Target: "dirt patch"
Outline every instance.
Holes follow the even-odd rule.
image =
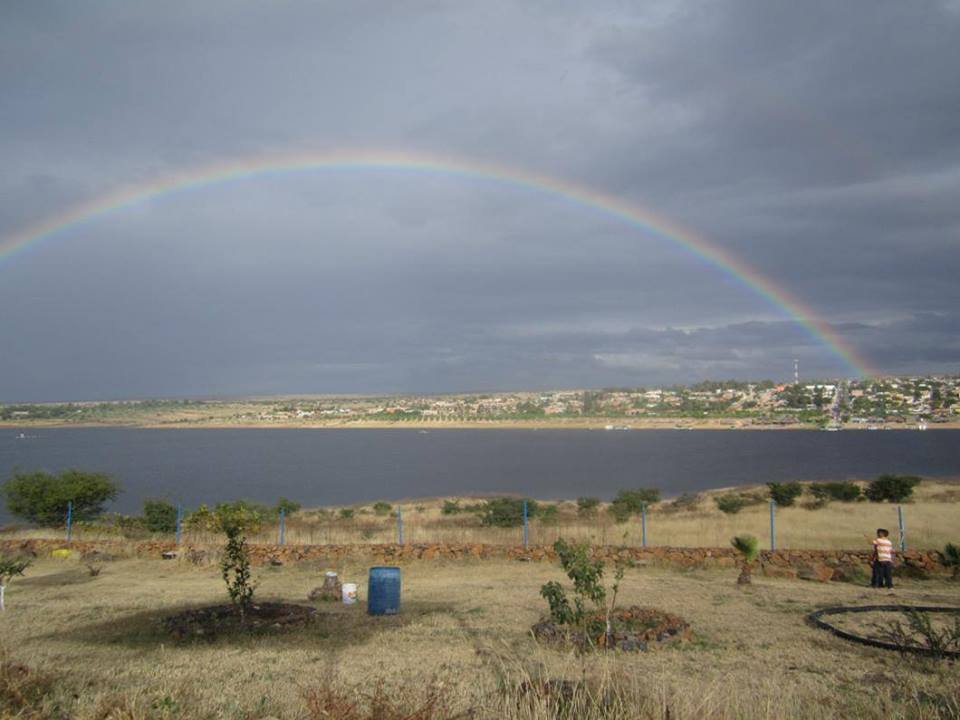
[[[685,642],[693,638],[689,623],[681,617],[652,607],[633,606],[615,612],[611,618],[611,633],[607,635],[604,615],[594,614],[587,617],[584,630],[558,624],[546,618],[532,627],[532,632],[538,641],[548,644],[582,647],[592,647],[630,651],[645,651],[657,646]]]
[[[277,603],[260,603],[251,606],[242,618],[237,607],[231,604],[227,604],[195,608],[162,618],[160,623],[163,630],[179,641],[192,638],[211,639],[224,635],[278,631],[306,625],[318,614],[315,608],[295,604]]]

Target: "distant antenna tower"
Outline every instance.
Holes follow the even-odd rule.
[[[794,358],[794,380],[795,384],[799,384],[799,360]]]

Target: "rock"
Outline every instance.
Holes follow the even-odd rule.
[[[167,551],[163,551],[161,554],[162,559],[167,560],[175,560],[178,556],[178,551],[169,550]]]
[[[208,551],[192,548],[186,551],[186,557],[188,561],[195,565],[205,564],[209,559],[209,555]]]
[[[864,583],[868,581],[870,576],[870,568],[857,564],[846,563],[839,565],[833,569],[833,574],[831,580],[838,582],[859,583]]]
[[[797,569],[789,566],[783,566],[768,564],[764,564],[761,569],[762,575],[766,577],[774,577],[795,579],[798,577],[798,573]]]
[[[811,562],[801,564],[796,568],[797,577],[801,579],[826,583],[832,579],[834,573],[834,569],[822,563]]]
[[[268,561],[269,565],[277,567],[277,566],[281,566],[284,564],[282,560],[275,556],[274,557],[270,557]]]

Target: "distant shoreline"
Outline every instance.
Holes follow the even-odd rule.
[[[415,422],[399,422],[365,420],[350,422],[225,422],[221,421],[115,422],[86,422],[82,423],[60,422],[0,421],[0,428],[16,430],[78,428],[185,429],[395,429],[428,431],[433,430],[485,429],[498,430],[510,429],[525,430],[600,430],[613,433],[630,431],[657,430],[773,431],[786,430],[825,431],[820,427],[803,423],[781,424],[750,424],[737,419],[714,419],[707,421],[668,419],[624,422],[619,418],[566,418],[561,420],[445,421]],[[849,423],[842,426],[842,431],[873,431],[886,430],[919,431],[916,424],[908,423],[873,426]],[[926,430],[960,430],[960,421],[942,423],[929,423]]]

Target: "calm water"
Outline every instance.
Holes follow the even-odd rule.
[[[960,431],[722,431],[480,430],[418,430],[174,429],[77,428],[25,431],[29,438],[19,439],[13,429],[0,429],[0,477],[7,478],[12,469],[55,471],[70,467],[109,472],[122,482],[124,492],[112,508],[122,512],[138,511],[144,497],[164,496],[189,506],[242,497],[271,503],[283,495],[309,505],[344,503],[473,492],[516,492],[544,498],[592,495],[610,498],[620,487],[659,486],[667,495],[720,486],[783,480],[863,478],[886,472],[960,476]],[[0,520],[10,519],[0,507]]]

